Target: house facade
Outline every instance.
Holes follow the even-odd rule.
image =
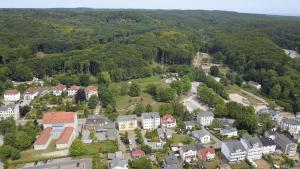
[[[120,116],[119,116],[117,120],[119,132],[120,131],[133,130],[137,128],[137,116],[135,115],[122,115]]]
[[[49,144],[52,139],[57,139],[56,144],[56,148],[58,149],[62,149],[67,148],[69,147],[76,136],[77,126],[78,126],[77,117],[76,113],[72,112],[49,112],[44,114],[43,119],[43,127],[44,129],[37,139],[34,144],[34,149],[37,150],[42,150],[47,148]]]
[[[212,147],[202,147],[200,148],[199,149],[197,153],[198,157],[198,158],[202,160],[207,161],[211,160],[215,158],[215,149]]]
[[[98,96],[98,87],[96,86],[89,86],[84,89],[86,94],[86,99],[88,100],[92,97],[90,96],[96,95],[94,96]]]
[[[21,95],[19,91],[15,89],[12,89],[4,91],[4,101],[11,102],[15,102],[19,100],[20,100]]]
[[[257,160],[262,158],[263,150],[263,145],[260,140],[259,138],[250,136],[248,135],[246,135],[241,138],[241,142],[245,149],[246,149],[247,155],[246,153],[246,158],[250,160]]]
[[[176,126],[176,118],[169,114],[165,114],[161,119],[161,123],[163,127],[170,128],[175,128]]]
[[[16,120],[18,120],[20,115],[19,110],[19,106],[16,104],[11,103],[6,105],[1,105],[0,108],[0,120],[6,119],[7,118],[12,117]]]
[[[259,140],[262,142],[263,148],[263,154],[266,155],[275,153],[276,149],[276,144],[271,138],[265,137],[263,137]]]
[[[193,161],[196,161],[197,159],[197,152],[196,145],[190,144],[189,145],[185,145],[181,147],[179,151],[181,159],[184,161],[188,162],[189,163]]]
[[[278,147],[279,147],[282,152],[283,153],[290,157],[294,157],[296,155],[297,149],[297,144],[291,140],[291,139],[284,135],[283,134],[275,133],[274,141]]]
[[[214,118],[214,114],[213,113],[209,111],[204,111],[206,112],[198,112],[197,115],[197,123],[203,126],[207,126],[211,125],[211,122],[212,124]]]
[[[152,130],[158,128],[160,124],[160,116],[158,112],[150,112],[148,113],[142,113],[142,125],[143,129]]]
[[[67,89],[65,85],[61,84],[58,84],[57,87],[56,85],[52,91],[53,95],[57,96],[61,96],[64,91],[66,91],[66,89]]]
[[[192,131],[192,136],[197,139],[200,143],[205,144],[210,143],[211,141],[210,135],[209,135],[205,132],[203,131],[205,130],[194,130],[196,131]]]
[[[79,86],[73,85],[71,86],[67,89],[68,96],[73,97],[75,94],[76,96],[77,91],[81,88]]]
[[[284,118],[281,122],[280,126],[282,130],[286,130],[290,132],[292,134],[298,134],[300,130],[300,121],[296,120],[297,119],[292,119]]]
[[[38,88],[33,88],[29,87],[31,88],[27,88],[24,93],[24,100],[32,100],[37,96],[39,95],[39,91]]]
[[[84,123],[84,128],[88,130],[96,130],[100,128],[101,128],[107,124],[108,124],[107,120],[106,119],[103,115],[90,115],[86,120],[85,125]]]
[[[221,151],[222,153],[225,157],[230,163],[234,163],[236,162],[245,160],[247,152],[246,151],[246,150],[240,141],[224,141],[226,142],[222,142],[221,147]]]

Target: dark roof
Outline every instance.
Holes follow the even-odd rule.
[[[276,144],[271,138],[265,137],[261,137],[263,138],[260,138],[261,143],[262,141],[263,146],[267,146],[276,145]]]
[[[165,162],[162,168],[165,169],[182,169],[182,167],[177,157],[175,156],[173,151],[170,151],[167,156],[165,160]]]
[[[8,104],[0,106],[0,111],[7,111],[7,109],[11,108],[11,109],[15,110],[13,109],[18,105],[16,104],[10,103],[12,104]]]
[[[184,145],[182,148],[183,152],[186,152],[192,150],[193,151],[197,151],[196,145],[192,144],[188,144],[190,145]]]
[[[87,124],[91,124],[104,123],[106,122],[106,118],[104,116],[100,115],[92,115],[88,116],[88,117],[86,121]]]

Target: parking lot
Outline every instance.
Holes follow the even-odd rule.
[[[80,169],[91,169],[92,167],[92,160],[89,158],[72,160],[71,158],[64,158],[60,159],[50,160],[43,161],[36,163],[29,163],[25,165],[22,169],[75,169],[73,168]]]

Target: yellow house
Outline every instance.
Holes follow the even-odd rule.
[[[119,131],[133,130],[137,128],[137,116],[135,115],[122,115],[117,117],[119,118],[117,119]]]

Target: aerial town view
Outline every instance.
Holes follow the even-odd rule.
[[[223,0],[151,0],[113,0],[109,1],[91,0],[23,0],[0,1],[0,169],[300,169],[300,0]]]

